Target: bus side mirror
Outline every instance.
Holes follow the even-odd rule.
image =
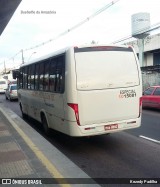
[[[19,78],[20,73],[19,70],[13,70],[12,73],[13,79]]]

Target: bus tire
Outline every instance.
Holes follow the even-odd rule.
[[[43,129],[46,135],[49,136],[50,134],[50,127],[49,129],[48,124],[46,118],[44,114],[42,114],[41,118]]]
[[[20,103],[20,108],[22,116],[23,119],[27,119],[28,116],[26,116],[28,115],[24,113],[22,107]]]

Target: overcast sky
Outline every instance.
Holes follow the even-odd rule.
[[[136,13],[142,12],[146,12],[150,13],[151,26],[152,25],[160,22],[160,15],[159,11],[160,7],[160,0],[120,0],[108,8],[100,14],[91,19],[82,25],[64,35],[65,36],[60,37],[62,33],[63,33],[92,15],[100,9],[111,3],[111,0],[64,0],[22,0],[14,15],[0,37],[0,72],[4,65],[4,60],[6,63],[6,68],[15,67],[20,64],[22,59],[20,51],[22,48],[24,51],[24,60],[27,62],[50,52],[69,45],[88,44],[93,40],[99,43],[110,43],[127,36],[131,35],[131,16]],[[31,48],[50,40],[50,38],[54,40],[40,47],[32,49]]]

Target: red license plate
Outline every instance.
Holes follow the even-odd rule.
[[[118,129],[118,124],[112,124],[110,125],[105,125],[104,128],[106,130],[111,130]]]

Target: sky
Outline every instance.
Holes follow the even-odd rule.
[[[160,16],[159,12],[160,2],[159,0],[120,0],[116,1],[110,0],[64,0],[22,0],[22,1],[7,26],[0,37],[0,73],[4,68],[4,61],[6,68],[17,68],[22,62],[22,49],[23,51],[24,62],[28,62],[34,59],[67,46],[85,44],[90,44],[93,40],[99,44],[108,44],[131,35],[132,30],[131,25],[131,16],[140,12],[146,12],[150,14],[150,18],[151,26],[160,22]],[[115,2],[99,14],[93,17],[89,17],[96,14],[94,13],[112,3],[110,2]],[[90,18],[89,20],[72,30],[69,30],[88,18]]]

